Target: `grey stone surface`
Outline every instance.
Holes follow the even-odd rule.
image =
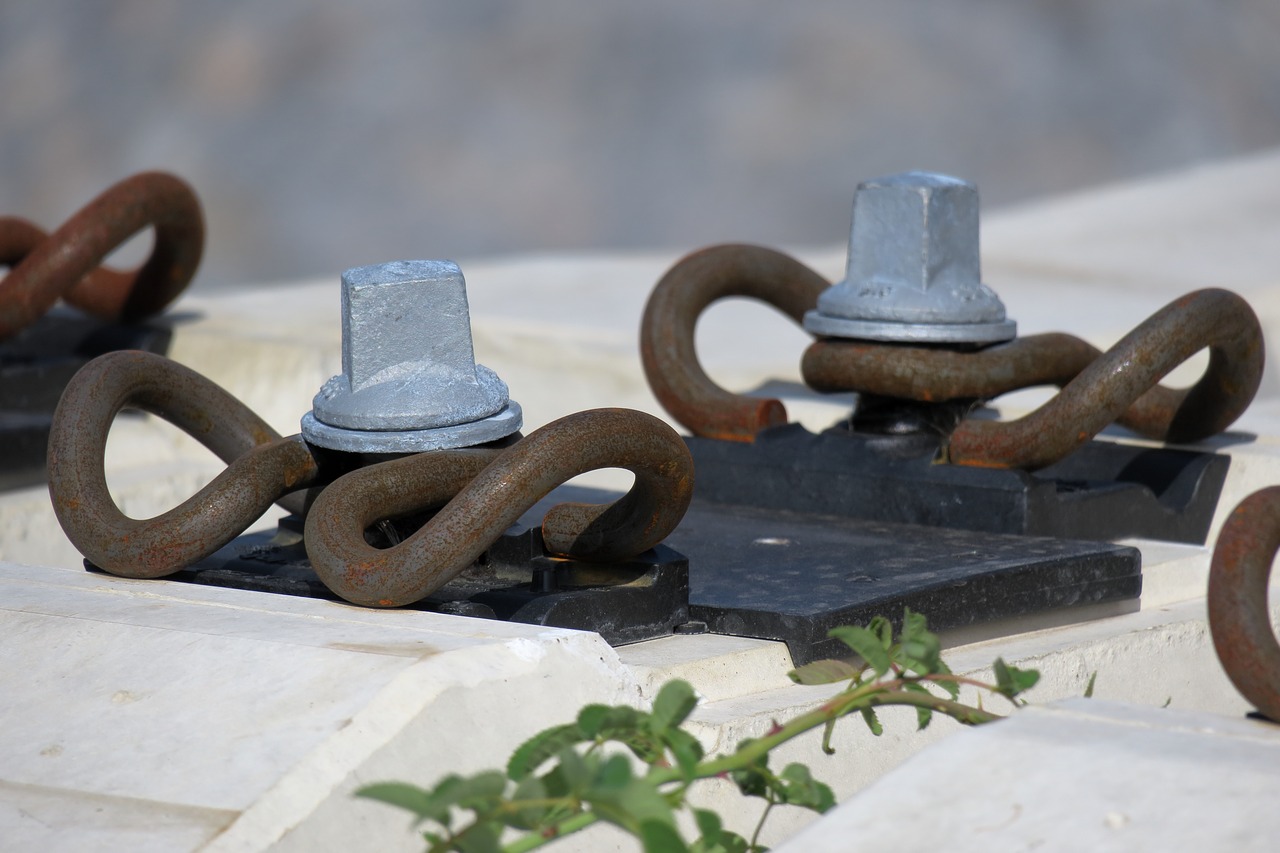
[[[101,189],[136,169],[169,168],[191,179],[207,206],[210,243],[195,288],[326,275],[389,257],[474,257],[535,250],[662,248],[685,250],[722,240],[836,246],[846,239],[852,189],[866,177],[919,167],[964,176],[982,188],[985,208],[1268,147],[1280,140],[1280,5],[1273,0],[1158,0],[1053,2],[813,0],[805,3],[658,0],[642,3],[384,0],[368,5],[319,0],[196,2],[9,0],[0,7],[0,210],[54,226]]]
[[[1011,340],[1016,334],[1016,324],[1006,319],[1005,307],[995,292],[981,282],[978,191],[974,185],[961,179],[929,172],[913,171],[864,181],[855,192],[846,277],[818,296],[817,309],[806,313],[803,326],[813,334],[870,340],[990,343]]]

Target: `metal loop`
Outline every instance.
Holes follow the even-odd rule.
[[[1218,658],[1231,681],[1242,696],[1273,721],[1280,722],[1280,647],[1271,623],[1268,601],[1268,587],[1273,562],[1280,545],[1280,487],[1273,486],[1250,495],[1236,507],[1222,527],[1210,567],[1207,601],[1209,626]]]
[[[28,221],[12,217],[0,218],[0,264],[12,267],[0,284],[0,339],[8,338],[44,314],[60,297],[76,307],[104,319],[132,322],[160,312],[186,288],[197,268],[203,250],[204,226],[199,201],[187,183],[166,173],[152,172],[137,174],[106,190],[50,235]],[[136,233],[149,226],[155,229],[154,245],[147,261],[138,270],[123,272],[99,267],[106,257]]]
[[[1194,291],[1159,310],[1105,353],[1072,336],[1059,334],[1032,336],[973,352],[821,339],[810,346],[801,362],[805,382],[820,391],[852,391],[930,402],[964,398],[989,398],[1016,389],[1053,383],[1063,390],[1039,409],[1013,422],[964,420],[952,434],[946,456],[954,463],[990,467],[1040,468],[1058,461],[1116,421],[1149,439],[1189,443],[1220,432],[1234,422],[1251,402],[1260,383],[1265,359],[1262,332],[1256,316],[1245,300],[1224,289]],[[1202,378],[1188,390],[1169,389],[1155,384],[1174,368],[1207,346],[1211,363]]]
[[[682,519],[692,495],[693,461],[681,440],[666,424],[643,413],[619,409],[599,409],[574,414],[550,423],[503,451],[477,449],[436,451],[390,461],[345,475],[318,495],[307,517],[304,538],[313,568],[329,588],[347,600],[363,605],[386,607],[412,603],[435,591],[476,560],[500,534],[546,494],[579,473],[606,467],[628,468],[637,478],[630,492],[609,505],[561,504],[547,512],[542,527],[544,541],[550,552],[585,560],[617,560],[638,554],[664,539]],[[362,532],[377,519],[443,505],[442,509],[418,531],[392,548],[377,549],[365,543]]]
[[[636,483],[628,494],[609,505],[561,504],[550,509],[543,522],[543,541],[552,552],[586,560],[620,560],[638,554],[665,538],[682,519],[692,495],[693,465],[688,450],[673,429],[650,415],[622,409],[594,410],[564,417],[506,448],[487,447],[422,453],[360,468],[325,485],[340,465],[323,472],[319,454],[299,436],[283,438],[229,393],[193,371],[163,357],[124,350],[91,360],[70,382],[54,414],[49,453],[49,487],[54,510],[69,540],[97,567],[124,577],[153,578],[176,572],[208,556],[241,533],[275,502],[301,512],[298,490],[319,491],[307,515],[304,538],[316,573],[335,593],[355,603],[376,606],[404,605],[425,597],[467,567],[540,498],[578,473],[617,466],[635,472]],[[228,463],[228,468],[190,499],[164,514],[143,521],[124,516],[111,498],[105,478],[104,455],[108,432],[117,413],[126,406],[141,408],[174,423]],[[427,525],[393,548],[379,551],[365,544],[364,530],[375,521],[442,507]]]
[[[642,360],[647,380],[657,399],[672,417],[696,435],[751,443],[759,430],[788,422],[782,401],[732,394],[714,383],[707,375],[697,359],[694,336],[697,319],[705,309],[718,299],[734,296],[752,297],[776,308],[799,325],[806,311],[815,308],[818,295],[828,287],[828,281],[803,264],[784,254],[761,247],[746,245],[723,245],[704,249],[684,257],[663,276],[650,296],[643,315],[640,338]]]
[[[853,391],[867,395],[927,402],[991,398],[1016,389],[1051,383],[1063,389],[1051,401],[1024,418],[1008,422],[965,420],[954,430],[943,453],[949,462],[986,467],[1040,468],[1060,460],[1115,421],[1150,439],[1172,442],[1192,442],[1224,430],[1245,410],[1258,389],[1265,359],[1260,323],[1247,302],[1229,291],[1212,289],[1194,292],[1164,307],[1105,353],[1077,338],[1063,334],[1037,335],[975,351],[821,338],[809,346],[801,362],[805,382],[818,391]],[[828,284],[818,274],[786,255],[755,246],[725,245],[698,251],[679,261],[657,284],[646,306],[641,332],[641,352],[648,383],[666,410],[695,435],[750,442],[761,429],[786,423],[787,415],[780,401],[735,395],[717,386],[702,370],[693,345],[697,316],[719,297],[748,296],[770,304],[799,323]],[[1211,351],[1207,373],[1190,389],[1174,390],[1156,384],[1171,370],[1205,347]]]
[[[203,559],[239,535],[284,494],[309,486],[318,475],[317,465],[307,445],[299,437],[281,438],[267,423],[222,388],[197,373],[161,356],[135,351],[119,351],[96,358],[79,371],[66,388],[53,416],[48,455],[49,489],[54,510],[70,542],[96,566],[124,577],[152,578],[170,574]],[[174,424],[228,463],[228,468],[198,493],[174,509],[150,519],[138,520],[122,514],[109,493],[103,460],[109,430],[118,412],[127,406],[144,409]]]

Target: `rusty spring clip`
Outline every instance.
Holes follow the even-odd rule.
[[[282,437],[239,400],[200,374],[162,357],[134,351],[105,354],[86,365],[70,382],[55,412],[49,447],[49,487],[54,510],[69,540],[96,566],[122,577],[153,578],[174,573],[210,555],[246,529],[275,502],[294,513],[306,510],[304,540],[314,570],[333,593],[362,606],[388,607],[409,604],[428,596],[472,564],[509,526],[550,491],[580,473],[606,467],[626,468],[636,474],[632,490],[610,505],[562,503],[548,511],[541,526],[545,545],[552,554],[588,561],[613,561],[639,554],[665,538],[682,519],[692,495],[692,459],[676,433],[658,419],[629,409],[597,409],[569,415],[515,440],[480,447],[422,452],[360,467],[356,455],[315,447],[298,435]],[[103,463],[107,434],[117,413],[127,406],[151,412],[190,434],[229,465],[209,485],[174,509],[148,520],[124,516],[109,494]],[[367,545],[363,532],[375,522],[439,508],[426,524],[390,549]]]
[[[1061,333],[1033,335],[975,350],[819,337],[803,354],[802,373],[807,385],[824,392],[846,391],[925,403],[983,400],[1014,390],[1050,383],[1063,389],[1033,413],[1009,422],[964,419],[943,440],[939,458],[964,465],[1037,469],[1059,461],[1115,420],[1146,438],[1171,442],[1192,442],[1223,431],[1245,410],[1259,387],[1264,361],[1262,333],[1256,315],[1242,298],[1225,290],[1209,289],[1189,293],[1157,312],[1105,353],[1075,337]],[[675,419],[698,436],[749,442],[763,429],[788,422],[782,402],[733,394],[717,386],[700,367],[694,347],[694,328],[700,314],[717,299],[740,295],[767,303],[800,324],[830,284],[810,268],[783,253],[748,245],[723,245],[700,250],[679,261],[658,283],[646,304],[641,331],[641,351],[646,378],[659,401]],[[1174,390],[1155,384],[1175,367],[1207,346],[1211,360],[1203,377],[1190,389]]]
[[[0,217],[0,265],[11,268],[0,284],[0,340],[7,339],[40,318],[59,298],[82,310],[106,320],[132,322],[158,313],[184,291],[197,269],[203,248],[204,226],[199,201],[188,184],[168,173],[148,172],[131,176],[106,190],[50,235],[29,221],[16,217]],[[154,245],[148,258],[136,271],[118,271],[100,267],[105,257],[147,226],[154,228]]]
[[[1280,545],[1280,486],[1273,486],[1250,495],[1235,508],[1221,529],[1210,567],[1207,601],[1209,626],[1217,655],[1230,680],[1244,697],[1272,721],[1280,722],[1280,646],[1272,627],[1268,602],[1268,588],[1273,562]]]

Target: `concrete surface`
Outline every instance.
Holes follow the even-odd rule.
[[[6,850],[260,850],[277,843],[294,850],[416,849],[400,821],[373,809],[353,809],[352,789],[380,778],[415,778],[428,768],[471,773],[502,763],[513,745],[581,703],[636,701],[639,690],[598,635],[400,611],[378,612],[304,599],[182,585],[136,583],[82,572],[2,564],[0,568],[0,615],[7,643],[0,664],[3,771],[0,781],[0,837]]]
[[[587,702],[648,703],[665,680],[681,676],[704,696],[689,725],[710,753],[726,752],[830,697],[833,687],[796,687],[785,677],[790,664],[781,643],[713,636],[673,637],[612,650],[593,634],[403,611],[371,611],[332,602],[0,563],[0,626],[7,640],[0,661],[0,751],[8,757],[0,774],[0,835],[11,850],[419,850],[400,813],[350,796],[359,785],[393,778],[426,783],[446,772],[472,772],[501,765],[520,741],[547,725],[563,722]],[[1207,638],[1202,600],[1039,630],[1007,626],[998,639],[955,647],[947,656],[956,672],[990,681],[993,658],[1040,669],[1043,681],[1027,697],[1036,704],[1079,695],[1094,671],[1097,697],[1239,716],[1246,707],[1222,674]],[[885,735],[874,739],[856,719],[836,728],[834,757],[824,757],[816,731],[776,751],[775,764],[803,761],[844,800],[919,751],[959,728],[945,718],[916,734],[913,711],[884,709]],[[758,803],[742,799],[728,782],[714,781],[697,791],[695,803],[721,811],[732,827],[752,826]],[[631,850],[631,843],[604,828],[564,842],[564,851]],[[769,822],[765,841],[776,844],[813,819],[812,813],[781,809]]]
[[[958,734],[916,756],[807,829],[773,849],[779,853],[835,853],[884,846],[906,853],[936,850],[981,853],[996,851],[1123,851],[1127,853],[1228,850],[1245,853],[1273,851],[1280,828],[1280,814],[1268,805],[1268,795],[1280,780],[1280,728],[1264,722],[1076,699],[1019,711],[1009,720]]]

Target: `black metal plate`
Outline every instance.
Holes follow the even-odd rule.
[[[935,631],[1086,604],[1136,598],[1141,592],[1141,557],[1137,549],[1105,543],[984,533],[696,503],[667,543],[688,556],[690,564],[690,616],[707,623],[710,631],[785,641],[797,666],[818,658],[848,654],[845,646],[826,637],[830,627],[865,623],[878,614],[899,622],[905,607],[926,615]]]
[[[1137,549],[1106,543],[922,527],[695,501],[677,530],[662,545],[630,562],[600,566],[546,557],[536,528],[547,508],[563,500],[600,503],[616,499],[616,493],[565,486],[538,503],[476,565],[415,607],[427,610],[597,631],[613,645],[668,635],[690,620],[718,633],[785,641],[796,664],[848,651],[825,635],[832,626],[865,623],[878,614],[899,621],[906,606],[927,616],[933,629],[955,628],[981,622],[1137,597],[1141,591],[1141,558]],[[173,579],[334,599],[311,570],[298,536],[285,530],[272,542],[267,534],[247,536]]]
[[[762,431],[753,444],[687,437],[697,472],[695,495],[704,501],[903,523],[983,531],[1104,540],[1131,537],[1204,544],[1230,461],[1226,455],[1091,442],[1052,467],[1033,473],[932,463],[932,442],[923,443],[923,452],[902,452],[903,444],[892,437],[868,436],[833,428],[816,436],[797,424]]]
[[[502,536],[481,560],[431,596],[413,605],[413,609],[598,632],[612,646],[669,635],[688,620],[688,560],[663,544],[628,561],[603,566],[545,556],[539,529],[518,524]],[[313,572],[301,542],[287,520],[280,533],[244,535],[209,558],[169,579],[212,585],[338,600]]]
[[[47,446],[52,414],[66,384],[86,362],[99,355],[118,349],[140,349],[161,354],[167,351],[171,338],[171,330],[164,326],[149,324],[126,325],[109,323],[56,308],[10,339],[0,343],[0,491],[45,483]]]

